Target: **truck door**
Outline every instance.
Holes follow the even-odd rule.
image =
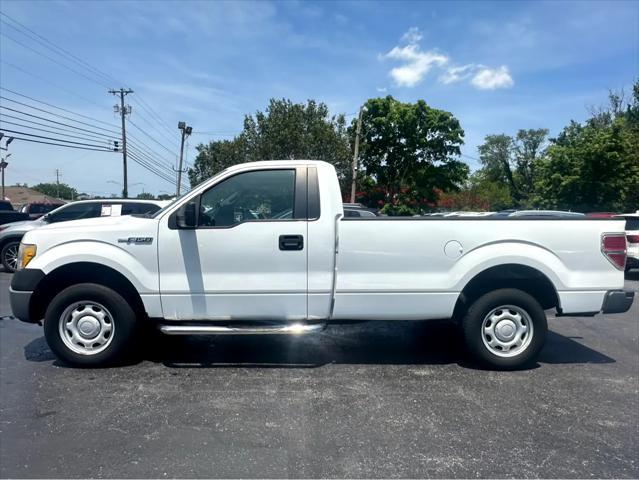
[[[160,223],[158,237],[161,302],[165,318],[179,320],[232,320],[255,319],[299,320],[307,318],[307,167],[267,168],[240,172],[223,179],[194,199],[197,213],[196,227],[192,229],[179,229],[171,219],[171,215],[165,216]]]

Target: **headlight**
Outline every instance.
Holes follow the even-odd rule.
[[[20,243],[18,254],[18,265],[17,269],[19,270],[25,268],[28,264],[36,255],[37,250],[36,245],[30,244],[26,244]]]

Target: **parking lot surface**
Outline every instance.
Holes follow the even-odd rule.
[[[146,339],[144,361],[120,368],[92,370],[70,369],[57,361],[46,345],[41,327],[11,320],[8,299],[9,274],[0,271],[0,477],[550,477],[639,477],[639,301],[635,300],[632,310],[623,315],[549,319],[550,335],[536,368],[515,372],[480,371],[467,362],[455,327],[446,322],[372,322],[331,327],[320,334],[300,338],[250,337]],[[639,288],[639,270],[628,275],[627,288]]]

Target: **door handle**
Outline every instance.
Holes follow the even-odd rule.
[[[292,251],[302,250],[304,243],[302,235],[279,235],[279,249],[282,250],[294,250]]]

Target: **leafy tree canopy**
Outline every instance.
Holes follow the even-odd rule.
[[[229,166],[244,162],[274,159],[313,159],[322,160],[332,163],[336,168],[341,181],[346,186],[349,176],[350,147],[346,123],[343,115],[330,116],[328,108],[325,104],[310,100],[305,103],[294,103],[288,99],[271,100],[265,112],[258,111],[255,115],[245,116],[243,131],[232,140],[213,141],[206,145],[201,144],[197,147],[198,153],[193,167],[189,171],[190,183],[194,186]]]
[[[639,208],[639,80],[634,84],[632,98],[625,102],[623,94],[611,93],[608,106],[595,113],[584,123],[571,122],[557,137],[549,149],[547,157],[537,164],[538,173],[535,183],[535,203],[544,208],[572,209],[580,211],[633,211]]]
[[[456,159],[459,155],[464,133],[458,121],[451,113],[430,107],[422,100],[412,103],[404,103],[389,96],[367,100],[362,117],[362,137],[360,159],[367,175],[374,178],[378,187],[385,192],[385,203],[400,204],[409,204],[416,207],[433,201],[436,196],[435,187],[446,191],[457,189],[466,178],[469,170],[466,164]]]
[[[72,187],[65,183],[55,184],[57,183],[41,183],[31,187],[31,188],[48,196],[68,200],[72,200],[77,198],[78,194],[76,189]]]
[[[544,157],[548,143],[548,129],[529,129],[518,131],[514,138],[505,134],[490,135],[486,136],[484,143],[478,147],[482,168],[479,175],[484,181],[485,186],[489,181],[507,187],[511,205],[528,206],[530,198],[533,194],[537,163]]]

